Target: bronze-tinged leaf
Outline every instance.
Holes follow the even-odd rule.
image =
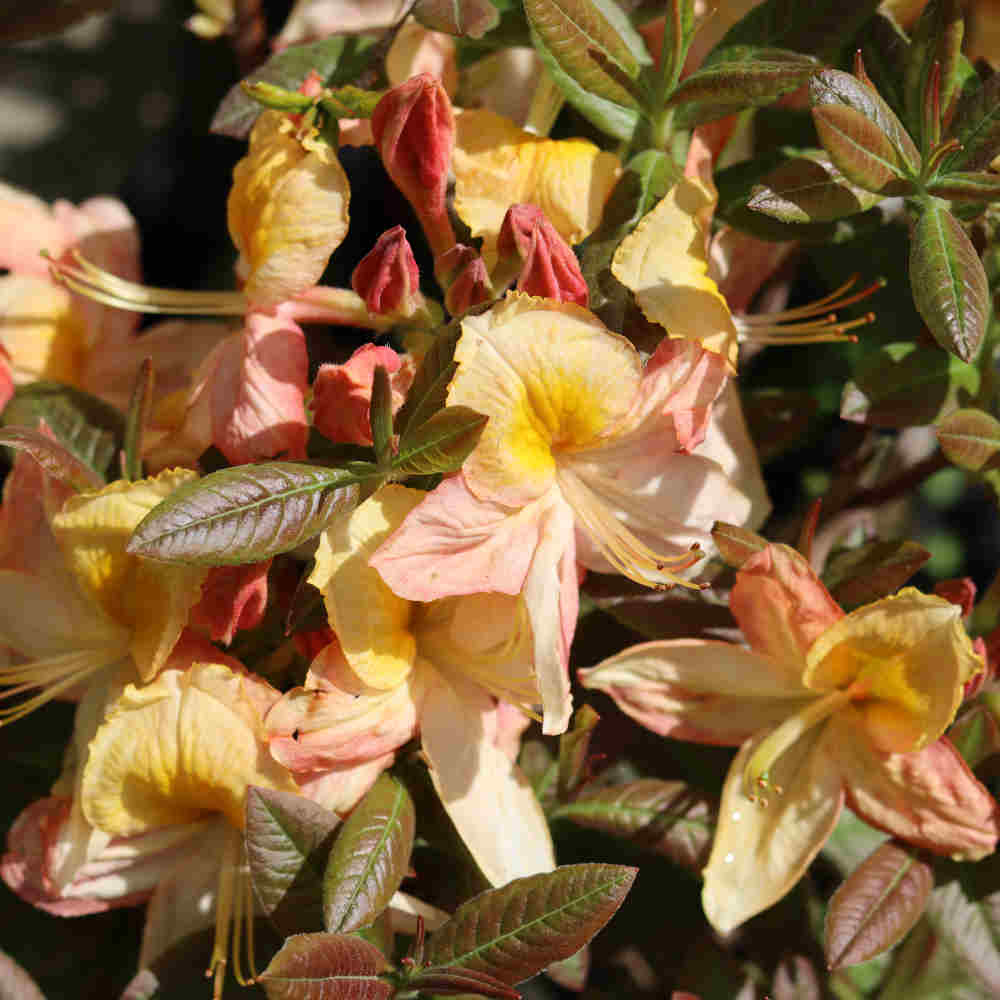
[[[975,471],[981,470],[994,460],[1000,450],[1000,421],[985,411],[973,408],[957,410],[943,418],[936,427],[939,444],[946,457],[955,465]]]
[[[78,491],[99,489],[105,485],[104,480],[90,467],[79,459],[61,443],[41,430],[16,426],[0,429],[0,444],[27,453],[49,476],[72,486]]]
[[[1000,996],[1000,895],[999,891],[971,892],[957,878],[935,888],[927,904],[927,917],[938,937],[957,957],[961,966],[989,991],[988,996]],[[996,866],[995,856],[980,863],[995,874]],[[970,873],[975,877],[977,871]]]
[[[415,812],[409,793],[399,781],[387,774],[383,774],[339,829],[329,857],[323,881],[323,903],[325,926],[332,932],[347,932],[372,923],[385,908],[407,873],[415,830]]]
[[[823,575],[824,582],[837,602],[847,610],[875,601],[896,592],[930,559],[931,553],[917,542],[905,541],[874,541],[853,549],[837,553],[829,559]]]
[[[451,919],[432,935],[427,947],[428,971],[456,966],[483,972],[512,986],[532,976],[554,962],[573,955],[600,930],[623,902],[638,869],[606,864],[580,864],[560,867],[551,872],[518,879],[501,888],[482,893],[460,906]]]
[[[958,220],[936,202],[921,205],[919,217],[911,230],[909,268],[910,283],[915,305],[934,338],[946,350],[968,363],[974,359],[981,343],[990,309],[987,277],[979,256]]]
[[[242,564],[261,561],[292,549],[318,534],[333,516],[353,509],[359,498],[358,483],[378,473],[375,467],[353,471],[291,462],[270,462],[223,469],[184,485],[146,515],[138,525],[128,545],[128,552],[161,561],[213,566]]]
[[[904,74],[902,87],[907,120],[915,134],[921,127],[925,109],[928,105],[928,89],[932,84],[932,72],[934,65],[939,65],[938,100],[942,117],[947,120],[960,91],[963,79],[961,46],[964,34],[964,20],[961,0],[929,0],[911,33],[910,55]],[[927,134],[928,146],[934,138],[934,134]]]
[[[984,171],[949,173],[928,184],[928,191],[937,197],[953,201],[966,202],[992,201],[1000,198],[1000,174]]]
[[[950,155],[943,163],[944,170],[960,169],[966,171],[984,171],[1000,152],[1000,72],[995,72],[977,89],[972,89],[961,97],[951,124],[950,133],[961,145],[961,149]]]
[[[587,704],[576,710],[571,728],[559,738],[558,778],[557,786],[559,798],[563,800],[568,799],[588,777],[587,759],[593,732],[600,718],[597,712]]]
[[[396,413],[394,423],[395,432],[402,438],[423,424],[446,405],[448,388],[458,366],[453,360],[456,346],[461,333],[460,324],[454,321],[437,334],[423,358],[401,408]]]
[[[438,411],[426,421],[411,430],[400,440],[397,453],[392,460],[393,475],[398,478],[405,476],[447,474],[457,470],[475,447],[485,428],[489,418],[466,406],[450,406]]]
[[[992,711],[983,703],[973,705],[947,730],[947,736],[969,766],[974,769],[990,758],[1000,753],[1000,725]]]
[[[337,815],[301,795],[252,786],[247,792],[245,837],[248,862],[256,893],[263,909],[284,935],[313,931],[323,926],[322,887],[327,858],[340,820]]]
[[[763,550],[768,544],[766,539],[752,531],[724,522],[716,521],[712,530],[712,536],[723,560],[732,567],[738,569],[753,555]]]
[[[421,991],[427,994],[433,994],[446,996],[471,994],[477,996],[494,997],[503,1000],[520,1000],[521,994],[510,986],[482,972],[458,967],[451,967],[419,973],[407,982],[407,988]]]
[[[393,418],[391,402],[391,390],[388,373],[384,366],[379,365],[374,368],[369,409],[369,423],[377,464],[384,469],[392,460],[391,443],[393,431]]]
[[[812,114],[819,138],[833,162],[848,180],[871,192],[889,193],[893,182],[903,179],[899,156],[888,136],[872,121],[860,112],[846,106],[833,104],[813,108]]]
[[[378,975],[387,968],[385,958],[376,947],[356,936],[321,933],[311,933],[291,936],[258,978],[269,1000],[389,1000],[396,992],[395,985]]]
[[[826,918],[824,947],[829,969],[836,969],[861,963],[882,953],[907,934],[923,913],[934,883],[933,869],[908,847],[897,841],[890,841],[881,846],[849,876],[832,897]]]
[[[699,871],[706,861],[714,832],[717,807],[714,801],[683,782],[654,779],[641,779],[628,784],[584,790],[573,802],[565,804],[553,811],[552,819],[565,818],[579,825],[629,839],[638,846],[665,856],[687,868]]]
[[[487,0],[416,0],[412,13],[416,20],[430,29],[455,35],[479,38],[498,24],[499,14],[495,6]]]
[[[760,183],[754,186],[746,207],[785,222],[818,222],[831,221],[869,209],[879,202],[880,196],[849,182],[826,154],[818,153],[814,156],[802,156],[788,161],[766,175]]]

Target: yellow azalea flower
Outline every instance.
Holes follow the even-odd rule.
[[[491,271],[496,259],[496,242],[505,214],[512,204],[531,203],[539,207],[564,239],[573,244],[581,242],[598,226],[605,204],[622,170],[618,158],[583,139],[553,140],[530,134],[491,110],[466,110],[456,117],[456,142],[452,163],[456,179],[454,208],[475,237],[483,237],[483,255]]]
[[[751,648],[715,641],[691,639],[650,642],[631,648],[580,674],[585,686],[608,692],[625,712],[661,735],[707,743],[742,744],[725,781],[714,843],[704,875],[703,907],[715,928],[725,933],[780,899],[801,877],[834,828],[845,803],[869,823],[913,844],[956,857],[976,859],[993,851],[1000,828],[1000,809],[942,734],[953,719],[967,681],[983,666],[963,628],[960,607],[912,588],[844,614],[802,556],[785,546],[770,545],[747,561],[737,575],[729,604]]]
[[[266,718],[275,756],[304,771],[386,755],[410,738],[418,727],[433,782],[449,815],[486,877],[495,885],[554,867],[552,846],[544,816],[525,778],[496,745],[496,710],[493,695],[532,712],[539,699],[532,658],[532,638],[523,601],[516,597],[486,593],[422,603],[398,597],[368,563],[371,556],[424,497],[423,492],[388,485],[322,534],[310,583],[322,591],[330,621],[339,641],[326,648],[313,663],[306,688],[288,693]]]
[[[348,229],[349,182],[333,148],[309,131],[299,135],[290,116],[268,109],[260,115],[251,133],[248,154],[234,167],[234,183],[228,200],[228,218],[231,237],[241,256],[236,269],[246,281],[244,291],[250,303],[266,309],[294,297],[317,283],[334,249],[341,243]]]
[[[18,718],[59,694],[70,692],[103,668],[119,665],[146,681],[154,677],[166,661],[185,626],[189,611],[199,599],[207,569],[161,564],[127,553],[125,547],[137,523],[158,503],[195,475],[187,470],[168,470],[153,478],[133,482],[117,481],[101,490],[71,496],[37,527],[45,541],[39,540],[37,562],[29,571],[21,567],[0,570],[0,640],[28,662],[0,669],[0,686],[7,687],[3,699],[36,690],[32,697],[0,712],[0,723]],[[18,489],[19,479],[5,491],[5,505],[14,501],[10,491]]]

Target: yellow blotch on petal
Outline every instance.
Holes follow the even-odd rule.
[[[592,314],[578,306],[512,293],[499,306],[464,321],[454,360],[460,365],[449,390],[448,405],[466,405],[490,418],[476,449],[466,462],[469,483],[476,492],[485,489],[495,499],[516,505],[538,497],[553,483],[558,455],[591,447],[629,412],[642,373],[639,355],[626,339],[610,331]]]
[[[484,237],[483,254],[491,268],[495,258],[495,244],[505,213],[512,204],[529,202],[540,207],[559,233],[571,244],[582,242],[598,225],[606,202],[622,170],[618,158],[583,139],[555,140],[538,137],[517,127],[514,123],[489,110],[468,110],[457,116],[453,169],[456,177],[455,210],[475,235]]]
[[[298,136],[291,118],[270,109],[261,114],[251,134],[248,154],[234,167],[234,183],[228,201],[228,223],[231,236],[240,254],[238,269],[245,280],[245,294],[253,306],[268,308],[298,295],[318,282],[334,249],[341,243],[348,229],[349,181],[333,149],[312,135]]]
[[[262,683],[216,663],[196,663],[187,670],[165,670],[150,684],[140,687],[129,685],[110,709],[90,744],[81,784],[81,804],[88,823],[111,836],[130,836],[165,826],[187,823],[221,813],[235,829],[244,825],[244,798],[249,784],[294,792],[297,787],[287,771],[272,759],[263,740],[263,727],[243,686]]]
[[[323,593],[331,626],[336,633],[346,659],[359,678],[368,686],[382,690],[394,688],[405,680],[416,663],[416,640],[411,627],[412,604],[391,591],[376,571],[368,565],[369,559],[423,497],[423,492],[394,486],[384,488],[353,511],[349,517],[338,520],[321,535],[314,569],[308,580]]]
[[[201,597],[201,587],[208,569],[159,563],[126,553],[126,546],[138,522],[154,507],[183,484],[197,477],[188,469],[162,471],[158,476],[134,482],[117,481],[97,492],[82,493],[69,499],[52,521],[52,529],[68,564],[83,589],[114,622],[131,630],[130,648],[141,679],[150,680],[162,667],[186,624],[189,611]]]
[[[685,177],[676,183],[654,209],[644,217],[636,228],[619,246],[612,260],[612,274],[635,294],[637,303],[647,319],[661,325],[671,337],[692,339],[725,358],[735,373],[738,345],[738,334],[729,309],[715,282],[708,275],[706,235],[718,195],[701,181]]]

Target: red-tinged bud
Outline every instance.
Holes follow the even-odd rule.
[[[977,589],[971,578],[957,578],[938,582],[934,588],[934,593],[953,604],[958,605],[962,611],[962,617],[966,618],[971,614],[975,600]]]
[[[476,306],[489,301],[494,297],[492,285],[484,262],[481,256],[475,254],[457,273],[448,288],[445,297],[445,304],[448,311],[452,316],[459,316]]]
[[[498,285],[505,284],[517,273],[517,289],[531,295],[587,306],[589,290],[574,252],[539,208],[531,204],[517,204],[508,209],[498,236],[498,252],[500,260],[496,273]]]
[[[351,281],[353,290],[363,299],[370,312],[379,315],[396,315],[406,317],[413,315],[418,305],[419,270],[403,227],[397,225],[380,236],[372,250],[364,257],[354,270]]]
[[[304,95],[310,97],[315,97],[321,95],[323,88],[323,79],[316,69],[311,69],[297,90]]]
[[[414,77],[388,91],[376,106],[371,119],[372,134],[389,176],[410,202],[419,217],[435,255],[441,254],[454,244],[455,239],[446,208],[445,197],[455,137],[455,122],[450,100],[440,81],[427,72]]]

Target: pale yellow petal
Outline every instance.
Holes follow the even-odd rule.
[[[619,281],[635,293],[637,302],[647,319],[662,326],[670,336],[696,340],[706,348],[722,355],[735,370],[737,347],[737,331],[728,307],[715,282],[709,277],[706,244],[707,220],[714,205],[714,195],[702,182],[689,178],[682,178],[619,246],[612,261],[612,272]]]
[[[484,237],[484,253],[488,267],[492,267],[496,237],[508,208],[515,203],[531,203],[539,206],[558,231],[571,245],[582,241],[598,226],[605,204],[621,172],[619,158],[582,139],[554,140],[532,135],[496,113],[483,109],[465,111],[456,117],[456,143],[452,166],[456,177],[455,210],[475,235]]]
[[[241,689],[243,678],[221,664],[198,663],[185,671],[167,670],[143,688],[130,685],[114,704],[91,742],[82,780],[81,797],[84,814],[91,825],[111,835],[127,836],[163,826],[191,822],[213,814],[222,814],[232,826],[242,829],[244,821],[244,799],[248,785],[295,791],[295,784],[286,771],[271,758],[261,737],[262,727],[247,718],[249,701]]]
[[[334,249],[341,243],[348,229],[349,182],[333,148],[312,136],[297,137],[290,117],[274,111],[262,112],[251,134],[249,153],[234,167],[234,183],[227,206],[230,234],[241,255],[239,269],[246,282],[244,291],[253,305],[268,308],[299,294],[318,282]]]
[[[387,690],[402,682],[415,664],[416,642],[411,629],[411,603],[393,593],[367,561],[425,495],[419,491],[391,485],[382,488],[345,518],[339,519],[321,535],[314,569],[308,580],[323,593],[330,621],[346,658],[359,678],[370,687]]]
[[[512,293],[497,307],[462,321],[462,334],[454,357],[460,366],[449,390],[448,405],[466,405],[490,418],[482,437],[462,469],[470,488],[480,499],[492,499],[515,507],[546,493],[555,477],[556,454],[593,446],[604,432],[628,414],[642,376],[639,355],[627,339],[609,331],[592,313],[574,305]]]

